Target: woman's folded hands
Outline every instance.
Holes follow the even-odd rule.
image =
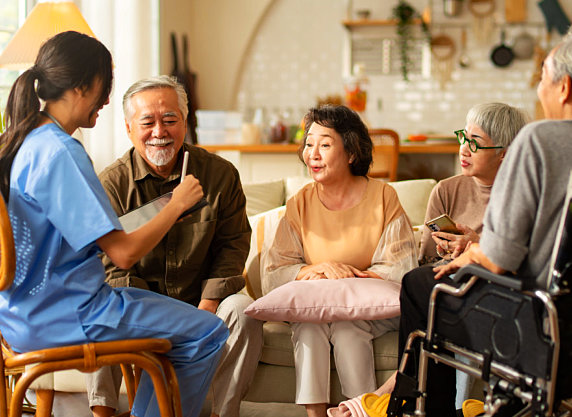
[[[322,262],[322,263],[304,266],[300,271],[296,279],[297,280],[335,279],[352,278],[380,278],[370,270],[362,271],[355,267],[354,266],[337,262]]]

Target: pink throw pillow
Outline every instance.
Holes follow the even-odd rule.
[[[293,281],[279,287],[255,301],[246,308],[244,312],[251,317],[265,321],[277,321],[321,323],[337,321],[360,320],[371,320],[395,317],[400,314],[399,296],[401,285],[395,282],[381,279],[369,278],[348,278],[337,280],[327,280]]]

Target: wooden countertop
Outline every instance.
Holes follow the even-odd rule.
[[[440,140],[428,140],[424,142],[404,142],[400,143],[399,154],[457,154],[459,149],[458,143],[448,140],[438,141]],[[270,144],[248,145],[198,145],[211,152],[226,151],[238,151],[244,153],[276,153],[280,154],[285,153],[296,153],[299,147],[297,144]]]
[[[429,140],[422,142],[400,142],[399,154],[457,154],[459,151],[459,145],[456,141],[446,140]]]

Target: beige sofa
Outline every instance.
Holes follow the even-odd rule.
[[[259,255],[264,246],[270,244],[279,216],[280,206],[284,204],[286,199],[310,180],[303,177],[296,177],[282,180],[255,184],[245,184],[244,189],[247,199],[247,209],[253,230],[251,250],[246,265],[247,286],[243,290],[255,298],[260,297],[260,270]],[[264,345],[262,355],[254,381],[246,397],[246,401],[263,402],[294,403],[295,390],[295,376],[292,345],[290,337],[290,328],[286,323],[264,323]],[[422,224],[429,195],[436,182],[430,180],[413,180],[390,183],[396,190],[404,208],[413,225]],[[375,340],[374,344],[376,372],[378,383],[382,383],[397,367],[397,332],[391,332]],[[83,375],[76,371],[64,371],[44,376],[34,384],[34,388],[53,389],[57,392],[85,392],[85,384]],[[338,402],[343,399],[335,368],[332,368],[331,402]],[[420,237],[420,228],[416,227],[416,239]]]

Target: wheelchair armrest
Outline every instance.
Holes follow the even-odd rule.
[[[477,264],[469,264],[458,270],[454,275],[453,280],[456,282],[461,282],[465,281],[473,275],[505,287],[520,291],[524,290],[524,282],[520,279],[505,275],[496,274]]]

